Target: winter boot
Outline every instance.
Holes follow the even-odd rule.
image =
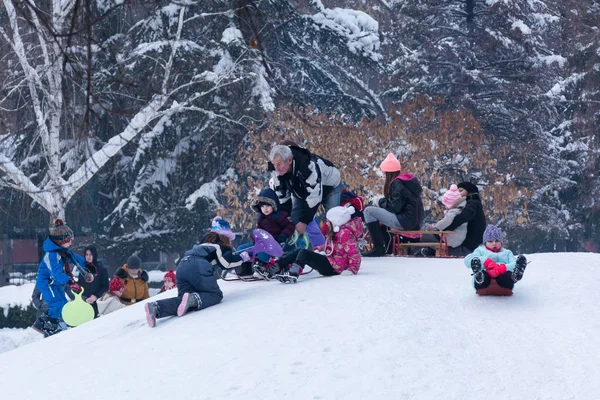
[[[149,326],[152,328],[156,326],[156,320],[158,316],[158,304],[155,302],[150,302],[145,304],[145,308],[146,318]]]
[[[516,262],[516,265],[512,273],[512,279],[515,283],[521,280],[523,276],[524,272],[525,269],[528,263],[526,257],[522,255],[518,255]]]
[[[46,315],[41,318],[41,322],[42,330],[44,337],[48,337],[58,333],[64,330],[69,329],[63,321],[62,321],[49,316],[50,315]]]
[[[303,269],[298,263],[293,263],[290,267],[288,271],[275,275],[276,279],[283,283],[297,283],[298,278],[302,273]]]
[[[189,310],[194,309],[198,309],[202,305],[199,295],[196,293],[183,293],[182,300],[177,310],[177,315],[180,317],[186,314]]]
[[[363,254],[361,254],[365,257],[380,257],[386,255],[386,249],[384,245],[384,240],[380,225],[378,221],[374,221],[366,224],[368,230],[370,234],[373,246],[371,250]]]
[[[254,277],[266,280],[268,281],[272,279],[280,270],[278,263],[268,264],[264,264],[258,261],[253,265]]]
[[[473,258],[471,261],[471,268],[473,272],[474,279],[477,284],[481,284],[483,283],[485,278],[483,270],[481,265],[481,261],[477,258]]]

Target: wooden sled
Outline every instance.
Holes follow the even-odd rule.
[[[486,288],[476,290],[476,294],[482,296],[512,296],[514,292],[510,289],[504,288],[498,285],[495,278],[492,278],[490,285]]]
[[[259,281],[264,281],[264,279],[258,278],[251,275],[239,275],[235,269],[235,268],[228,270],[234,274],[228,273],[224,278],[220,270],[216,272],[219,278],[225,281],[242,281],[246,282]],[[306,266],[301,275],[306,275],[312,272],[313,268],[309,266]],[[234,275],[230,277],[230,275]]]

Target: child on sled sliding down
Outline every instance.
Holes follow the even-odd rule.
[[[144,306],[148,325],[153,328],[156,324],[156,319],[171,316],[183,316],[189,311],[198,311],[222,302],[223,294],[218,285],[214,268],[234,268],[240,266],[244,261],[248,261],[250,257],[246,251],[238,255],[232,252],[231,239],[233,232],[225,229],[226,221],[222,220],[219,230],[214,225],[211,231],[205,235],[200,245],[194,245],[192,249],[187,251],[179,263],[176,270],[176,281],[178,296],[148,303]]]
[[[465,265],[473,271],[473,278],[474,286],[476,290],[487,288],[490,284],[492,278],[496,279],[497,284],[501,287],[512,290],[515,283],[522,279],[527,263],[525,256],[519,255],[516,259],[511,250],[502,247],[503,237],[502,231],[497,227],[493,225],[488,225],[483,234],[483,244],[478,247],[470,254],[465,257],[464,261]]]
[[[355,275],[357,274],[361,263],[361,257],[358,242],[363,235],[363,224],[360,217],[350,218],[356,212],[352,206],[347,207],[337,206],[329,210],[326,215],[328,227],[325,244],[317,247],[312,251],[305,249],[298,249],[282,256],[273,266],[254,269],[263,279],[268,280],[274,278],[284,283],[296,283],[304,267],[308,265],[317,271],[322,275],[327,276],[339,275],[346,270]]]

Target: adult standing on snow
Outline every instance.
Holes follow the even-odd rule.
[[[72,252],[69,248],[72,243],[74,236],[73,232],[61,219],[57,219],[54,225],[49,229],[50,234],[45,241],[43,246],[45,254],[39,265],[36,280],[36,288],[42,293],[42,299],[48,304],[48,314],[42,318],[42,330],[45,336],[50,336],[67,328],[61,317],[63,307],[68,301],[65,292],[65,288],[68,284],[75,290],[80,290],[79,286],[75,281],[73,275],[74,268],[78,268],[81,275],[84,275],[87,282],[93,282],[94,276],[83,266],[86,260],[79,255]]]
[[[281,204],[285,204],[291,197],[292,203],[291,218],[295,225],[297,233],[301,235],[305,233],[307,224],[311,223],[320,203],[324,206],[326,211],[339,205],[342,188],[340,172],[331,162],[319,156],[313,154],[306,149],[298,146],[275,145],[268,156],[274,170],[272,174],[274,189]]]

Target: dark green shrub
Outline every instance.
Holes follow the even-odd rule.
[[[29,305],[25,308],[18,306],[10,306],[8,309],[8,313],[5,317],[5,309],[0,306],[0,328],[26,328],[32,325],[36,318],[36,314],[37,310],[31,305]]]

